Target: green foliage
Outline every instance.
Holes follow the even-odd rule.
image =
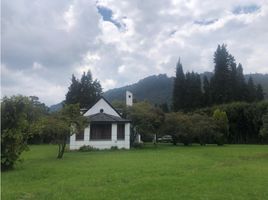
[[[193,128],[193,124],[189,115],[184,114],[180,113],[167,113],[165,117],[165,121],[163,126],[162,129],[162,135],[167,134],[172,136],[172,143],[175,145],[180,142],[181,143],[185,144],[183,145],[188,145],[192,143],[193,142],[195,137]]]
[[[79,150],[79,151],[83,152],[87,152],[99,150],[89,145],[84,145],[80,147]]]
[[[66,95],[66,99],[65,103],[68,104],[75,104],[79,103],[80,107],[81,108],[85,108],[89,109],[96,101],[100,96],[102,93],[102,89],[100,84],[98,80],[94,80],[92,79],[92,75],[90,71],[86,73],[84,72],[81,78],[81,80],[76,79],[76,78],[73,74],[71,82],[72,81],[68,91]]]
[[[140,149],[144,147],[144,143],[142,142],[134,142],[132,145],[133,148]]]
[[[135,104],[135,99],[138,101],[143,101],[145,100],[149,102],[153,105],[156,104],[160,105],[166,102],[170,106],[172,103],[173,78],[174,77],[169,77],[168,78],[166,74],[160,74],[158,75],[149,76],[145,78],[138,81],[137,83],[118,88],[113,89],[109,90],[104,93],[104,97],[111,102],[115,101],[115,100],[123,102],[125,102],[125,93],[127,90],[132,92],[134,94],[134,98],[133,100]]]
[[[228,118],[226,112],[219,110],[221,109],[216,109],[213,114],[213,117],[218,127],[220,133],[222,133],[222,139],[220,136],[217,138],[219,142],[220,145],[220,143],[224,143],[227,141],[224,141],[228,138],[229,132],[229,123]]]
[[[229,126],[228,143],[260,143],[259,133],[262,123],[262,117],[265,113],[268,108],[268,101],[263,101],[261,102],[252,103],[238,102],[232,103],[215,106],[203,109],[197,110],[196,113],[205,113],[211,116],[216,109],[226,112],[227,118],[228,116]]]
[[[201,81],[200,75],[196,73],[192,72],[188,72],[184,74],[182,65],[179,60],[177,64],[176,71],[176,76],[174,80],[173,95],[173,110],[176,111],[189,111],[202,106],[202,98]]]
[[[200,145],[204,145],[213,143],[220,144],[219,137],[223,135],[219,129],[219,127],[215,120],[211,117],[205,116],[207,115],[194,114],[191,116],[192,124],[192,130],[196,139],[196,141],[200,143]]]
[[[32,136],[30,133],[32,123],[34,122],[42,116],[46,114],[48,110],[47,107],[39,102],[37,97],[27,97],[19,95],[18,96],[4,97],[1,103],[1,170],[6,170],[11,169],[19,158],[22,152],[27,149],[27,140]]]
[[[50,136],[55,144],[58,144],[58,153],[57,158],[61,159],[63,156],[65,150],[67,139],[73,134],[79,133],[80,130],[83,129],[86,124],[86,120],[82,115],[81,117],[79,106],[78,104],[72,104],[68,105],[65,105],[61,111],[52,114],[48,116],[43,118],[35,124],[34,128],[35,132],[37,132],[42,135]]]
[[[268,140],[268,109],[266,113],[266,114],[263,115],[262,120],[262,129],[261,127],[260,132],[259,134],[263,141],[264,140],[266,143]]]
[[[173,95],[173,111],[186,111],[188,112],[200,107],[226,103],[237,101],[245,101],[249,102],[260,101],[264,99],[264,94],[262,86],[259,83],[256,87],[252,77],[249,77],[248,82],[245,82],[245,78],[243,74],[243,69],[241,64],[239,63],[237,68],[235,58],[227,51],[227,47],[224,43],[223,45],[218,45],[217,49],[214,54],[214,61],[215,65],[214,72],[209,80],[205,75],[203,81],[203,92],[201,89],[201,79],[199,74],[192,72],[188,72],[184,74],[182,65],[179,60],[176,69],[176,76],[174,80]]]
[[[122,87],[109,90],[104,93],[105,98],[111,102],[116,100],[124,102],[125,100],[125,91],[128,90],[133,93],[135,98],[139,101],[148,100],[152,105],[156,104],[160,105],[167,102],[169,107],[173,107],[172,105],[172,101],[174,82],[174,77],[169,77],[165,74],[161,74],[159,75],[155,75],[147,77],[141,80],[136,83]],[[238,86],[236,88],[236,96],[237,96],[235,101],[239,101],[239,99],[246,99],[246,91],[245,89],[246,85],[245,81],[251,76],[255,84],[260,84],[262,87],[265,94],[264,97],[268,100],[268,74],[257,74],[243,75],[242,65],[239,63],[236,71],[237,81]],[[204,88],[205,84],[204,77],[206,76],[210,87],[210,80],[213,75],[213,72],[203,72],[205,73],[200,73],[200,77],[203,82],[203,92],[205,96],[205,90]],[[206,103],[205,99],[203,102],[203,106],[208,106],[212,105],[212,102]],[[232,84],[231,88],[235,87]],[[208,91],[211,93],[211,90]]]
[[[173,95],[173,110],[176,111],[180,110],[184,108],[185,86],[186,86],[185,81],[185,76],[183,70],[182,64],[181,64],[180,60],[179,60],[176,67],[176,76],[174,80]]]
[[[189,145],[194,142],[198,142],[202,145],[214,143],[219,144],[223,144],[224,140],[223,141],[224,134],[220,128],[219,125],[215,119],[206,115],[194,114],[172,113],[168,113],[165,117],[165,121],[162,130],[162,134],[167,134],[171,135],[173,140],[173,144],[182,143],[185,145]]]
[[[211,105],[211,99],[212,101],[211,97],[212,99],[211,94],[211,90],[209,81],[207,77],[208,76],[204,76],[203,81],[203,89],[204,93],[203,94],[203,105],[207,105],[207,106]]]
[[[118,147],[117,146],[113,146],[109,149],[114,150],[118,150]]]
[[[128,111],[128,115],[129,117],[132,121],[132,125],[138,134],[139,133],[141,136],[142,140],[152,140],[154,134],[158,134],[161,126],[164,119],[164,113],[159,109],[154,107],[150,104],[147,102],[137,102],[139,103],[135,103],[132,107],[129,107]],[[134,140],[132,140],[133,144]]]

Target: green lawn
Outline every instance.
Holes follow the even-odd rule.
[[[185,200],[190,199],[211,200],[223,199],[232,200],[236,199],[247,200],[261,199],[260,200],[268,199],[268,145],[227,145],[222,147],[212,146],[200,147],[202,146],[182,147],[183,146],[174,147],[170,145],[161,145],[156,148],[150,146],[143,149],[135,150],[106,151],[86,152],[67,152],[64,156],[63,160],[56,160],[57,147],[52,145],[43,145],[41,146],[31,146],[29,151],[23,154],[24,162],[17,165],[15,170],[2,173],[2,200],[9,199],[46,199],[50,200],[57,199],[121,199],[125,200],[132,199],[180,199]]]

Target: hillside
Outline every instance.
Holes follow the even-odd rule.
[[[170,104],[172,100],[173,81],[174,77],[169,77],[165,74],[158,74],[160,75],[155,75],[147,77],[141,80],[134,84],[122,87],[109,90],[103,94],[111,102],[115,100],[124,101],[125,99],[125,91],[128,90],[134,94],[134,98],[139,101],[143,100],[147,100],[154,104],[161,104],[166,102]],[[265,94],[265,98],[268,99],[268,74],[249,74],[244,76],[247,80],[251,76],[253,79],[255,84],[261,84],[264,90]],[[205,74],[209,79],[212,75],[212,72],[206,72],[201,74],[201,78],[202,80]]]
[[[161,74],[159,75],[155,75],[147,77],[141,80],[134,84],[126,86],[119,88],[111,89],[104,93],[104,97],[111,102],[115,100],[124,101],[125,99],[125,91],[127,90],[131,91],[134,95],[134,99],[139,100],[137,101],[146,100],[150,102],[159,104],[165,102],[171,103],[173,84],[173,78],[169,78],[166,74]]]
[[[125,100],[125,94],[126,90],[131,91],[134,95],[134,99],[139,101],[146,100],[154,104],[161,104],[166,102],[169,104],[171,103],[172,99],[173,81],[174,77],[169,77],[165,74],[158,74],[160,75],[155,75],[144,78],[137,82],[137,83],[109,90],[104,93],[104,97],[111,102],[116,100],[123,101]],[[261,84],[264,90],[265,94],[265,98],[268,99],[268,74],[249,74],[244,76],[247,80],[251,76],[253,79],[255,84]],[[57,111],[62,107],[62,103],[58,103],[50,107],[50,111]],[[201,79],[205,74],[209,79],[212,75],[212,72],[205,72],[201,74]]]

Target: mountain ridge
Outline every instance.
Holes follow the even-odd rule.
[[[173,83],[174,77],[169,77],[165,74],[159,74],[157,75],[152,75],[139,80],[138,82],[128,85],[108,90],[103,95],[107,100],[111,102],[116,101],[125,101],[125,93],[127,89],[132,92],[135,100],[140,101],[146,100],[153,104],[157,104],[159,105],[165,103],[171,104],[172,100]],[[265,93],[265,99],[268,99],[268,74],[253,73],[251,74],[246,74],[245,77],[246,81],[251,76],[255,84],[261,84]],[[62,107],[62,102],[57,104],[50,106],[50,111],[56,111]],[[205,72],[200,74],[202,81],[205,74],[209,78],[211,78],[213,74],[212,72]]]

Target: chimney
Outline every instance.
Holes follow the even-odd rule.
[[[128,106],[132,106],[133,104],[133,94],[131,92],[127,91],[126,92],[126,105]]]

